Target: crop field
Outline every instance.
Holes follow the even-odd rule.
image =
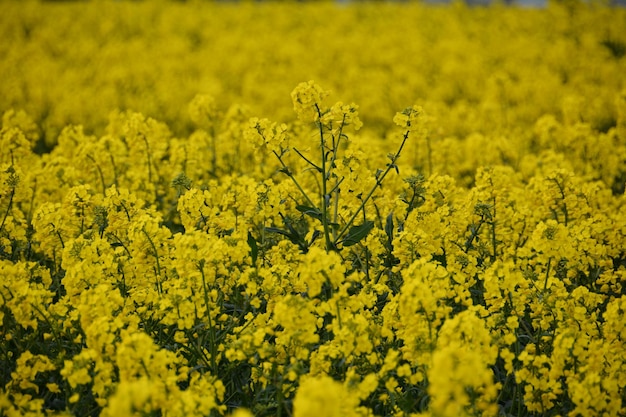
[[[601,2],[555,1],[542,8],[391,2],[32,1],[0,1],[0,416],[308,417],[433,416],[625,416],[626,407],[626,8],[610,8]]]

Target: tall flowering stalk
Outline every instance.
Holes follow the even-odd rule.
[[[321,222],[326,251],[337,251],[344,247],[355,245],[367,236],[374,226],[374,221],[365,219],[365,207],[391,170],[399,171],[397,162],[411,132],[418,124],[418,119],[423,111],[417,106],[408,108],[395,116],[394,122],[404,129],[402,141],[397,151],[388,155],[389,161],[384,169],[376,171],[374,185],[364,193],[360,204],[347,220],[343,221],[338,214],[341,194],[341,185],[345,178],[337,172],[337,165],[340,155],[340,151],[349,138],[346,132],[350,127],[357,132],[363,125],[359,118],[357,105],[338,102],[330,107],[325,107],[323,101],[330,93],[311,81],[298,84],[291,94],[294,110],[301,122],[315,124],[319,140],[319,159],[314,161],[296,148],[287,147],[287,126],[272,123],[267,120],[251,119],[247,136],[259,148],[265,147],[277,158],[281,165],[280,171],[289,177],[304,198],[304,203],[297,206],[299,211]],[[291,149],[302,158],[315,174],[319,184],[319,195],[317,199],[312,198],[304,187],[300,184],[287,164],[285,156]],[[357,224],[357,220],[360,216],[364,217],[363,224]]]

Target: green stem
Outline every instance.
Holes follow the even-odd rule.
[[[340,191],[338,188],[337,191],[334,195],[335,197],[334,202],[333,221],[335,223],[337,223],[338,218],[338,214],[339,198]],[[333,239],[337,238],[336,237],[336,233],[334,231],[333,235]],[[337,185],[337,187],[342,180],[343,182],[343,177],[342,179]]]
[[[551,266],[552,257],[550,257],[547,264],[545,277],[543,291],[545,292],[547,289],[548,282]]]
[[[282,157],[275,151],[273,151],[274,155],[277,157],[283,168],[282,172],[286,174],[292,181],[294,184],[298,189],[305,199],[310,207],[315,207],[315,205],[311,200],[290,171],[282,159]]]
[[[0,225],[0,233],[4,227],[5,223],[10,211],[11,211],[12,206],[15,193],[15,187],[11,187],[11,192],[9,198],[9,202],[1,224]]]
[[[145,135],[141,134],[141,136],[146,146],[147,168],[148,166],[148,181],[152,183],[152,170],[151,151],[148,140],[147,139]]]
[[[330,161],[331,170],[333,166],[334,166],[337,155],[340,142],[343,135],[343,127],[344,129],[346,115],[344,114],[339,131],[337,138],[337,142],[335,144],[334,137],[333,135],[333,148],[332,157]],[[330,178],[330,169],[329,172],[328,178]]]
[[[322,169],[307,158],[296,148],[294,148],[296,147],[292,148],[299,156],[314,168],[319,172],[322,172]]]
[[[156,261],[157,285],[157,290],[161,295],[162,293],[162,286],[160,280],[161,271],[159,259],[158,252],[154,243],[145,229],[146,228],[142,228],[142,230],[151,246],[152,247],[154,256]]]
[[[132,258],[132,254],[131,253],[124,243],[118,236],[113,233],[108,233],[108,236],[112,237],[120,244],[127,254],[129,258]]]
[[[322,181],[321,200],[322,222],[324,231],[326,252],[335,247],[330,238],[330,233],[327,212],[326,196],[327,194],[327,183],[330,173],[330,169],[327,173],[326,166],[325,141],[322,122],[318,121],[320,137],[321,166],[322,170]],[[315,106],[319,117],[321,120],[321,112],[317,104]]]
[[[427,152],[428,172],[428,176],[432,175],[432,149],[431,145],[430,136],[426,137]]]
[[[113,168],[113,175],[114,177],[113,184],[117,186],[118,184],[118,178],[117,167],[115,163],[115,160],[113,156],[113,152],[109,153],[109,158],[111,162],[111,164]]]
[[[339,329],[341,330],[342,328],[341,309],[340,310],[339,300],[337,299],[335,304],[336,304],[335,306],[337,310],[337,320]]]
[[[561,195],[562,205],[560,208],[564,216],[564,225],[566,226],[568,225],[569,217],[566,201],[565,203],[565,194],[563,185],[559,182],[557,178],[550,178],[557,186]],[[558,216],[556,220],[558,221]]]
[[[37,178],[34,178],[34,183],[32,188],[32,192],[30,200],[29,209],[27,215],[27,219],[29,224],[33,223],[32,222],[32,215],[34,208],[34,203],[36,195],[37,187]]]
[[[106,188],[105,181],[103,173],[99,165],[94,158],[90,155],[86,155],[86,156],[89,160],[93,162],[98,172],[101,183],[103,196],[104,194],[105,196]]]
[[[51,227],[52,225],[53,230],[56,234],[60,241],[62,248],[65,248],[64,241],[60,232],[53,223],[50,223]]]
[[[332,244],[336,245],[343,236],[347,232],[354,222],[361,210],[363,210],[366,204],[380,185],[382,185],[383,180],[393,167],[395,167],[395,163],[399,157],[401,152],[402,151],[409,136],[410,131],[406,131],[403,137],[402,142],[397,152],[392,156],[391,161],[387,166],[386,170],[380,175],[376,178],[376,184],[372,188],[368,194],[362,201],[362,203],[339,233]]]
[[[346,115],[344,114],[337,138],[337,142],[335,143],[333,135],[333,154],[330,163],[331,169],[335,166],[335,162],[343,133],[343,129],[345,125],[345,121]],[[336,182],[329,194],[334,194],[335,198],[334,201],[333,222],[337,223],[338,212],[339,196],[339,185],[343,182],[344,178],[343,177],[338,181]],[[334,228],[332,231],[333,236],[333,240],[336,239],[336,231]],[[330,179],[330,171],[328,177]]]
[[[214,375],[217,369],[216,364],[216,345],[215,329],[212,322],[211,315],[211,310],[209,301],[209,297],[204,270],[204,264],[203,262],[197,266],[201,273],[203,287],[205,306],[206,304],[207,313],[206,311],[208,322],[209,327],[210,349],[210,357],[212,372]]]
[[[492,245],[493,249],[492,262],[494,262],[497,258],[497,249],[496,228],[496,198],[494,195],[493,200],[493,215],[491,223]]]

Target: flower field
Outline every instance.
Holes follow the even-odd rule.
[[[470,7],[463,4],[282,2],[239,3],[98,1],[88,2],[0,1],[0,321],[0,416],[294,416],[624,416],[626,410],[626,10],[595,3],[555,2],[540,10],[506,6]]]

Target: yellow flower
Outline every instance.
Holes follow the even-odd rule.
[[[39,386],[34,383],[36,377],[39,373],[54,370],[56,369],[56,367],[49,358],[43,355],[34,355],[29,351],[27,350],[19,356],[16,362],[16,367],[15,371],[11,373],[11,381],[8,386],[16,386],[23,390],[30,389],[34,389],[38,394],[39,390]]]
[[[58,384],[54,383],[47,383],[46,386],[49,391],[56,394],[61,393],[61,389],[59,388]]]
[[[46,311],[53,298],[53,292],[49,291],[51,282],[50,270],[31,262],[13,262],[6,260],[0,260],[0,279],[3,284],[0,288],[1,306],[8,308],[17,323],[24,328],[31,328],[37,331],[40,320],[46,320]]]
[[[396,113],[393,119],[394,123],[405,130],[411,131],[421,127],[419,123],[424,114],[424,111],[422,107],[417,105],[411,106],[413,107],[408,107],[401,112]]]
[[[325,97],[329,95],[329,92],[323,89],[313,81],[301,82],[291,93],[294,110],[300,120],[308,122],[318,120],[320,114],[322,110],[322,102]]]
[[[96,352],[91,349],[85,349],[70,360],[65,360],[64,367],[61,371],[61,374],[70,385],[72,388],[92,382],[92,378],[90,374],[93,370],[94,361],[97,356]]]
[[[278,301],[274,308],[274,321],[284,328],[276,333],[276,344],[284,346],[287,350],[293,350],[293,355],[299,359],[306,359],[310,353],[309,348],[313,345],[319,342],[319,336],[316,332],[317,328],[317,319],[312,310],[312,303],[299,296],[291,296],[287,295]]]
[[[340,133],[345,133],[346,131],[345,127],[352,126],[355,131],[360,129],[363,124],[358,116],[358,106],[353,103],[345,106],[342,102],[338,102],[331,107],[328,111],[324,113],[319,121],[336,135]]]
[[[428,378],[429,382],[428,391],[432,398],[430,407],[433,414],[443,416],[457,416],[468,415],[471,406],[475,407],[486,415],[497,415],[498,409],[495,400],[498,394],[498,385],[494,383],[491,367],[495,363],[497,355],[497,349],[491,345],[491,337],[483,322],[473,312],[466,310],[447,320],[441,328],[437,342],[437,348],[432,356],[432,365],[428,372]]]
[[[321,376],[315,377],[311,376],[302,379],[293,402],[294,417],[346,417],[356,415],[356,402],[355,398],[341,383],[334,380],[328,376]]]
[[[244,138],[251,143],[255,150],[266,149],[271,152],[275,153],[281,157],[287,149],[288,140],[287,131],[287,125],[274,123],[266,119],[251,118],[249,122],[249,127],[243,131]]]
[[[254,416],[250,410],[242,408],[236,408],[230,415],[230,417],[254,417]]]
[[[139,416],[143,414],[158,411],[152,404],[152,397],[159,394],[158,387],[158,383],[147,378],[143,377],[130,381],[121,381],[117,388],[115,394],[111,396],[106,407],[102,411],[103,417],[112,417],[124,415],[127,416]]]

